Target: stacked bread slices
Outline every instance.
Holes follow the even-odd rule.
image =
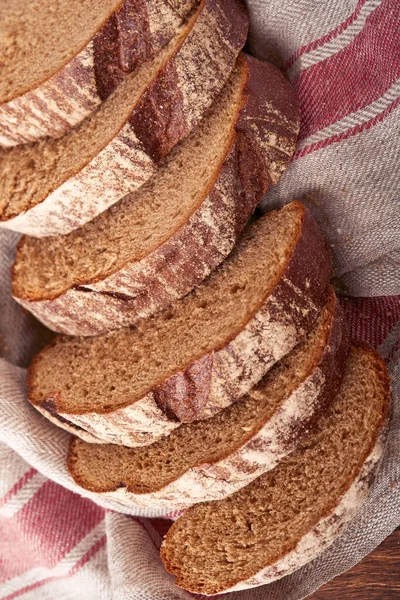
[[[169,435],[154,443],[143,447],[135,448],[105,444],[92,444],[76,439],[72,442],[69,459],[69,468],[75,480],[86,489],[102,493],[124,503],[132,502],[142,506],[153,506],[183,508],[200,501],[222,498],[244,486],[272,467],[293,449],[308,432],[312,424],[324,411],[339,388],[347,355],[347,342],[344,332],[341,312],[332,290],[327,303],[310,333],[283,359],[278,363],[239,401],[209,419],[182,424]]]
[[[34,144],[26,144],[2,151],[0,158],[0,225],[36,236],[49,236],[56,233],[66,233],[92,219],[126,194],[136,189],[153,174],[157,163],[175,144],[192,130],[220,92],[230,75],[247,33],[247,19],[240,0],[201,0],[176,31],[174,36],[154,57],[144,61],[123,79],[112,94],[93,112],[77,126],[61,137],[44,139]]]
[[[58,137],[82,121],[102,103],[128,73],[134,72],[146,59],[153,55],[170,41],[196,3],[190,0],[170,2],[166,0],[100,0],[94,3],[89,0],[78,2],[59,2],[56,7],[51,0],[33,0],[28,3],[18,0],[2,6],[2,18],[1,29],[5,36],[6,50],[2,59],[2,76],[0,82],[0,145],[7,147],[34,141],[46,136]]]
[[[188,590],[208,595],[229,591],[235,591],[271,582],[292,572],[314,558],[332,543],[365,499],[384,449],[388,410],[389,382],[386,370],[380,355],[364,347],[352,347],[346,364],[343,384],[329,411],[319,422],[314,432],[302,441],[294,452],[269,472],[264,474],[248,486],[223,500],[201,503],[189,509],[179,518],[168,532],[162,548],[162,557],[167,569],[177,577],[176,583]]]
[[[13,295],[29,310],[50,327],[64,333],[79,335],[91,335],[128,325],[163,308],[198,285],[229,253],[266,188],[277,182],[293,151],[298,127],[298,114],[292,93],[287,93],[287,83],[277,69],[242,54],[225,87],[196,129],[171,151],[153,177],[135,193],[131,193],[92,221],[65,236],[42,238],[23,237],[19,245],[14,270]]]
[[[191,293],[171,304],[170,308],[142,321],[134,328],[124,328],[96,337],[59,337],[33,360],[29,374],[30,401],[42,412],[61,417],[63,424],[69,423],[105,441],[132,446],[147,444],[171,432],[178,424],[211,417],[243,396],[278,361],[297,345],[312,326],[325,303],[330,271],[330,261],[328,249],[315,223],[300,203],[295,202],[259,219],[246,230],[230,255],[211,275]]]
[[[269,583],[307,562],[334,540],[366,495],[381,456],[387,421],[389,390],[386,369],[379,356],[367,348],[349,347],[341,308],[330,285],[331,255],[319,228],[303,204],[297,200],[248,222],[268,186],[278,183],[293,154],[299,127],[299,110],[293,90],[277,68],[242,53],[249,21],[240,0],[127,0],[78,3],[82,24],[76,32],[77,0],[65,4],[60,16],[43,19],[51,5],[34,1],[22,15],[13,4],[2,24],[10,41],[0,94],[0,225],[23,232],[12,271],[13,298],[60,335],[34,358],[28,371],[28,401],[49,420],[73,434],[67,461],[72,478],[83,488],[119,503],[122,511],[137,506],[161,509],[188,509],[167,534],[161,558],[183,588],[205,595]],[[28,52],[34,28],[38,30],[34,51]]]

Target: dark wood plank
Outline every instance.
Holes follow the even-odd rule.
[[[398,529],[385,540],[378,548],[352,569],[329,582],[312,595],[308,600],[400,600],[400,529]]]

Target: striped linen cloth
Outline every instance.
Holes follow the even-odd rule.
[[[316,218],[332,246],[338,287],[345,295],[342,300],[352,337],[379,348],[387,361],[393,379],[394,417],[384,463],[366,504],[339,539],[315,561],[286,578],[268,586],[231,595],[233,600],[301,600],[329,579],[345,571],[376,547],[400,522],[400,176],[400,1],[392,0],[249,0],[251,27],[248,47],[251,53],[280,65],[297,90],[302,105],[302,127],[295,159],[277,187],[266,194],[261,208],[280,206],[296,197],[304,201]],[[164,572],[157,549],[174,513],[172,506],[169,515],[137,509],[130,515],[118,513],[119,506],[78,489],[66,471],[65,464],[69,435],[50,424],[26,403],[26,367],[33,353],[46,342],[49,334],[11,300],[9,270],[18,236],[10,232],[0,232],[0,396],[0,600],[55,600],[164,600],[189,599],[194,596],[174,587],[170,576]]]

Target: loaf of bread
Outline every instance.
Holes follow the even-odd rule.
[[[194,132],[170,152],[158,172],[136,192],[126,197],[89,223],[66,236],[47,238],[23,237],[19,244],[13,271],[13,296],[52,330],[73,335],[94,335],[132,324],[168,306],[172,301],[185,295],[209,275],[232,249],[239,235],[268,186],[278,181],[294,150],[299,124],[299,112],[293,90],[276,68],[243,54],[227,85]]]
[[[54,4],[53,0],[32,0],[28,1],[15,0],[11,3],[3,3],[0,24],[1,40],[5,39],[6,47],[2,52],[0,87],[0,146],[11,146],[36,141],[44,136],[58,137],[80,122],[95,110],[127,74],[135,71],[142,62],[152,56],[170,41],[195,4],[195,0],[113,0],[70,0]]]
[[[124,79],[104,103],[78,126],[59,139],[46,139],[35,144],[16,147],[0,151],[0,225],[39,237],[68,232],[91,220],[128,193],[138,188],[153,174],[156,164],[180,140],[191,132],[228,80],[246,36],[248,19],[240,0],[202,0],[195,12],[178,30],[171,42]]]
[[[389,403],[389,378],[384,362],[376,352],[363,348],[353,348],[348,359],[343,385],[329,413],[320,420],[316,431],[303,441],[295,452],[280,463],[277,467],[226,499],[197,505],[188,509],[174,524],[168,532],[162,547],[161,555],[167,570],[176,576],[176,584],[192,592],[209,595],[229,591],[234,591],[269,583],[290,573],[313,559],[332,543],[364,500],[383,452]]]
[[[58,338],[34,359],[29,370],[29,400],[42,412],[61,416],[60,425],[65,426],[66,420],[102,440],[129,446],[149,444],[176,428],[179,423],[209,418],[248,392],[274,364],[289,352],[312,327],[326,300],[331,263],[329,250],[315,222],[301,203],[294,202],[260,218],[247,229],[228,258],[195,290],[158,315],[144,320],[135,328],[123,329],[97,337]]]
[[[347,342],[340,306],[331,290],[328,301],[312,331],[291,353],[271,369],[265,377],[242,399],[210,419],[182,425],[165,438],[149,446],[138,448],[131,448],[107,444],[91,444],[76,438],[71,443],[68,461],[69,470],[76,483],[86,489],[103,495],[125,506],[139,506],[171,509],[184,508],[198,502],[220,499],[235,492],[272,468],[295,448],[334,399],[342,380],[347,352]]]
[[[299,108],[292,88],[277,68],[240,53],[246,41],[249,17],[241,0],[72,0],[12,1],[2,12],[0,34],[3,51],[0,64],[0,226],[27,234],[19,242],[12,272],[13,297],[48,326],[61,334],[34,358],[28,370],[28,400],[52,422],[73,434],[68,457],[68,470],[77,484],[124,509],[135,507],[188,509],[169,530],[161,549],[161,559],[180,587],[194,593],[211,595],[253,587],[279,579],[312,560],[333,542],[366,497],[384,449],[389,413],[389,376],[380,355],[364,346],[349,346],[340,306],[330,285],[331,255],[317,224],[299,200],[247,224],[267,187],[278,182],[293,154],[299,129]]]

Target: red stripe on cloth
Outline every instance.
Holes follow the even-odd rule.
[[[175,520],[184,513],[184,510],[176,510],[178,511],[173,511],[163,516],[164,520],[165,519]]]
[[[26,484],[37,472],[37,469],[31,468],[24,474],[6,494],[3,498],[0,499],[0,507],[5,505],[11,498],[23,488]]]
[[[348,138],[368,130],[374,126],[384,121],[400,104],[400,97],[398,97],[379,114],[369,120],[355,126],[339,134],[334,135],[304,147],[296,151],[292,159],[295,160],[301,158],[321,149],[328,147],[333,144],[341,142]]]
[[[400,76],[400,13],[398,0],[386,0],[367,18],[364,28],[350,44],[335,54],[303,71],[298,80],[293,83],[298,91],[302,114],[300,139],[303,139],[348,115],[368,105],[380,98]]]
[[[358,17],[362,8],[367,0],[359,0],[353,13],[345,20],[328,33],[301,47],[294,52],[284,64],[284,70],[288,70],[299,57],[321,46],[330,41],[345,31]]]
[[[18,528],[13,520],[6,517],[0,517],[0,584],[17,576],[37,566],[37,558],[29,549],[25,549],[24,541],[21,538]]]
[[[101,548],[105,546],[106,542],[106,534],[101,539],[96,542],[88,551],[69,571],[66,575],[49,577],[41,581],[36,582],[1,598],[1,600],[12,600],[17,597],[43,586],[48,583],[70,577],[76,574]]]
[[[348,326],[350,338],[355,341],[362,341],[367,343],[376,348],[383,342],[400,319],[400,296],[385,296],[387,297],[364,298],[354,298],[350,297],[342,298],[341,303],[346,319]]]
[[[41,566],[52,567],[64,556],[104,518],[104,510],[89,500],[81,497],[51,481],[47,481],[19,512],[14,517],[22,538],[30,551],[35,553]]]
[[[88,563],[99,550],[106,545],[107,537],[105,533],[81,558],[72,568],[68,574],[68,576],[72,576],[76,574],[86,563]]]

